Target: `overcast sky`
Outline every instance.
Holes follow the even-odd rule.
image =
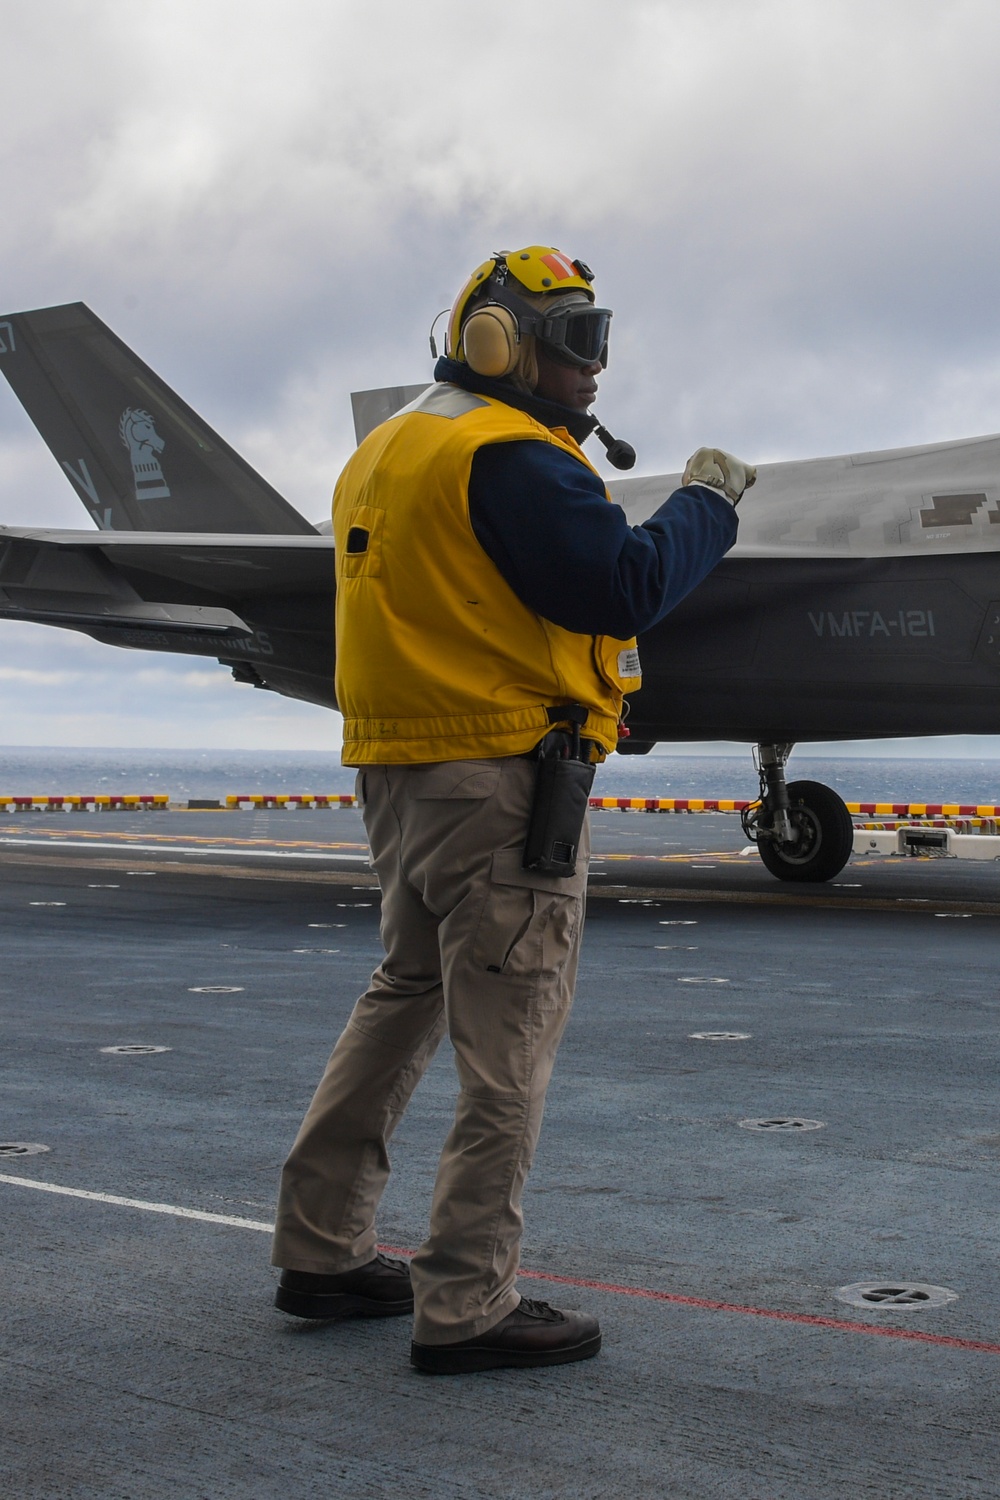
[[[158,7],[112,0],[0,0],[4,36],[0,123],[0,241],[4,311],[83,299],[311,520],[326,515],[334,477],[351,449],[350,390],[429,378],[428,327],[473,267],[495,248],[552,242],[595,267],[599,299],[616,309],[611,359],[598,409],[606,424],[636,445],[640,472],[674,471],[703,442],[761,461],[926,442],[999,429],[1000,8],[994,0],[548,0],[484,10],[461,1],[175,0]],[[225,669],[199,660],[118,651],[56,630],[0,623],[0,744],[325,746],[337,742],[336,716],[230,683]],[[88,527],[88,518],[12,395],[0,382],[0,523]]]

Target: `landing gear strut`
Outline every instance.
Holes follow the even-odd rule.
[[[757,843],[759,853],[767,869],[779,879],[798,882],[827,881],[842,870],[849,859],[853,845],[853,824],[845,803],[829,786],[809,781],[786,782],[785,767],[794,743],[760,743],[757,748],[756,761],[760,779],[760,800],[746,809],[741,817],[745,834]]]

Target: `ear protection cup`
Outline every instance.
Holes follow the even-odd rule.
[[[493,304],[476,311],[467,320],[462,330],[461,345],[468,365],[475,373],[492,378],[504,378],[513,371],[517,362],[519,345],[517,322],[512,312],[504,306]]]

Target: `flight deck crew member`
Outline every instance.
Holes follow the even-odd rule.
[[[415,1313],[411,1363],[433,1374],[563,1363],[597,1354],[601,1337],[597,1319],[520,1296],[516,1288],[524,1185],[538,1138],[546,1090],[572,999],[583,916],[589,837],[583,827],[573,875],[523,867],[540,744],[575,718],[585,754],[598,761],[616,747],[625,693],[640,685],[635,635],[652,627],[715,567],[737,537],[735,505],[756,471],[716,449],[699,449],[676,490],[647,523],[631,528],[579,445],[598,425],[588,413],[606,360],[610,310],[596,307],[589,268],[552,248],[533,246],[489,258],[463,286],[450,314],[447,348],[428,391],[365,438],[339,478],[333,504],[337,582],[337,698],[345,718],[343,763],[360,768],[356,784],[381,890],[384,955],[336,1046],[283,1170],[272,1259],[283,1270],[275,1303],[305,1319]],[[415,1087],[446,1031],[453,1045],[459,1085],[454,1122],[440,1157],[427,1238],[408,1266],[376,1252],[375,1214],[389,1173],[388,1143]]]

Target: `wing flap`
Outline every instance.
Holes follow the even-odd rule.
[[[221,637],[242,637],[250,634],[250,627],[232,610],[209,606],[171,605],[142,602],[132,604],[110,603],[103,596],[52,594],[30,589],[0,590],[0,618],[83,629],[117,627],[148,631],[203,634],[217,640]]]

